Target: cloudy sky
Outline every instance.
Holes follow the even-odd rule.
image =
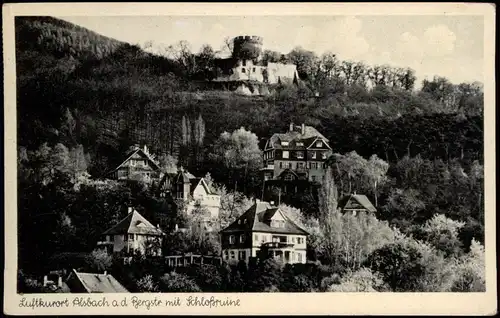
[[[141,45],[150,40],[156,49],[185,39],[191,44],[193,51],[197,51],[203,44],[209,44],[217,50],[221,48],[225,37],[233,37],[239,35],[258,35],[264,37],[264,48],[287,53],[294,47],[301,46],[320,54],[326,51],[333,51],[343,60],[363,61],[368,64],[387,64],[395,66],[411,67],[416,71],[418,79],[431,78],[435,75],[445,76],[455,83],[478,81],[483,81],[483,61],[484,37],[483,16],[445,15],[435,16],[424,15],[406,16],[363,16],[246,16],[156,16],[152,17],[136,16],[91,17],[87,16],[64,17],[60,18],[122,41]]]

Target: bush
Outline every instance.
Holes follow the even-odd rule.
[[[167,273],[160,278],[160,288],[162,292],[185,292],[183,293],[192,292],[201,292],[200,288],[193,279],[189,278],[186,274],[179,274],[175,272],[170,272],[172,273]]]

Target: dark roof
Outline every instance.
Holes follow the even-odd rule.
[[[113,170],[109,173],[111,173],[117,170],[129,160],[133,155],[138,154],[142,157],[148,160],[151,164],[154,170],[159,170],[160,168],[158,164],[152,159],[150,155],[145,152],[142,148],[138,148],[128,153],[125,160]]]
[[[128,293],[129,291],[115,279],[112,275],[108,274],[84,273],[73,270],[73,274],[81,283],[86,290],[90,293]]]
[[[103,235],[136,234],[156,235],[157,236],[163,235],[162,231],[154,226],[140,214],[135,210],[130,213],[123,219],[117,224],[103,233]]]
[[[338,206],[341,210],[348,209],[364,208],[370,212],[374,212],[378,211],[376,209],[370,201],[365,195],[356,194],[352,194],[350,195],[346,195],[339,199]]]
[[[294,234],[308,235],[309,233],[296,224],[285,215],[278,207],[272,206],[267,202],[258,201],[237,219],[227,227],[220,232],[239,232],[243,231],[262,232],[271,233]],[[285,228],[274,228],[268,225],[270,220],[276,213],[280,213],[285,221]]]
[[[301,148],[304,149],[312,143],[318,137],[323,139],[328,143],[328,139],[324,136],[312,126],[304,126],[304,134],[302,134],[301,126],[297,126],[293,125],[293,131],[288,131],[285,133],[277,133],[273,134],[269,140],[270,146],[277,148],[290,148],[297,149]],[[283,147],[281,144],[282,141],[287,141],[291,144],[287,147]],[[297,146],[297,142],[301,142],[305,145],[301,146]]]

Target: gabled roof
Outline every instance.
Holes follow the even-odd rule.
[[[78,279],[88,293],[127,293],[130,292],[111,275],[107,274],[86,273],[78,272],[73,269],[72,275]]]
[[[129,214],[117,224],[103,233],[103,235],[109,235],[132,234],[140,234],[153,235],[160,236],[164,234],[162,231],[154,226],[140,214],[135,210],[134,210]]]
[[[138,154],[142,157],[149,161],[151,165],[155,170],[159,170],[160,168],[158,164],[153,160],[149,154],[145,152],[142,148],[138,148],[128,154],[126,159],[119,165],[113,170],[110,172],[113,172],[120,168],[121,167],[136,154]]]
[[[204,188],[207,194],[211,194],[212,195],[214,194],[204,179],[205,178],[194,178],[190,180],[191,184],[190,193],[192,195],[195,189],[200,185]]]
[[[277,133],[273,134],[269,140],[271,142],[266,144],[270,148],[274,148],[278,149],[285,148],[291,148],[295,149],[300,148],[305,148],[318,138],[322,139],[326,142],[330,141],[312,126],[304,126],[304,134],[302,134],[302,126],[293,126],[293,131],[288,131],[285,133]],[[291,144],[288,147],[280,145],[282,141],[287,141]],[[302,142],[305,144],[302,146],[297,146],[296,143],[298,142]]]
[[[348,195],[341,197],[338,203],[338,207],[343,211],[345,209],[356,209],[356,207],[360,208],[364,208],[370,212],[375,212],[377,211],[370,201],[365,195],[355,194],[350,194],[352,195]]]
[[[258,201],[237,219],[227,227],[220,232],[226,233],[248,231],[257,232],[276,233],[287,234],[308,235],[309,233],[291,220],[277,207],[272,206],[267,202]],[[268,225],[271,218],[278,213],[279,213],[285,221],[285,228],[275,228]]]

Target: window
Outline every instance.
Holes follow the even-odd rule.
[[[297,141],[296,146],[303,146],[304,145],[303,142],[298,142]]]
[[[322,147],[323,143],[322,145],[322,141],[317,141],[316,143],[316,147]]]
[[[312,181],[315,182],[316,180],[316,176],[312,176]]]
[[[136,165],[136,161],[135,160],[131,160],[130,162],[130,166],[135,166]]]
[[[281,161],[279,164],[280,169],[284,168],[283,167],[283,163]]]
[[[289,146],[289,142],[287,141],[282,141],[281,144],[283,146]]]
[[[129,234],[128,236],[128,240],[133,241],[134,239],[134,234]]]
[[[110,240],[110,242],[114,242],[114,235],[111,235],[110,238],[109,242]]]
[[[303,159],[304,157],[304,153],[301,151],[296,153],[296,157],[299,159]]]
[[[257,242],[258,242],[259,238],[259,237],[256,233],[254,236],[254,241]]]
[[[235,259],[236,258],[235,251],[231,251],[230,253],[231,257],[231,259]]]
[[[247,219],[244,219],[244,224],[247,224]]]
[[[297,252],[298,262],[302,262],[302,253],[298,253]]]
[[[322,154],[322,159],[326,159],[327,158],[327,154],[328,153],[324,152]]]
[[[316,152],[313,151],[311,154],[311,158],[314,159],[316,159]]]
[[[226,250],[224,250],[223,257],[224,259],[228,259],[228,251]]]
[[[295,244],[295,238],[293,235],[291,238],[291,242]]]
[[[256,68],[254,67],[252,71],[253,71],[254,74],[256,72]]]
[[[235,236],[234,235],[230,235],[229,239],[229,243],[232,244],[236,243],[235,242]]]
[[[239,259],[242,260],[246,260],[246,251],[239,251]]]
[[[246,73],[246,69],[244,68],[242,68],[242,73]]]
[[[282,156],[284,158],[289,158],[289,151],[283,151]]]
[[[242,63],[243,66],[246,66],[246,60],[243,60]]]
[[[293,179],[293,175],[289,173],[289,174],[286,175],[285,178],[286,181],[292,181]]]
[[[293,163],[288,163],[288,167],[289,169],[293,169]]]
[[[353,210],[353,216],[356,216],[357,212],[356,210]]]
[[[241,220],[242,219],[238,220],[238,224],[241,224]]]
[[[242,234],[240,236],[240,243],[244,243],[245,241],[245,236],[246,235]]]

